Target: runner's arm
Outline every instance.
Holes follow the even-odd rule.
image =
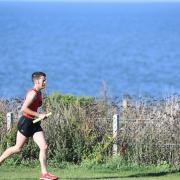
[[[37,113],[39,112],[32,111],[29,107],[33,101],[36,96],[36,92],[33,91],[29,91],[23,104],[20,111],[27,114],[37,117],[41,117],[43,120],[45,118],[45,114],[42,113],[42,114]]]

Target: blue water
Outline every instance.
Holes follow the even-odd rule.
[[[141,3],[90,3],[6,3],[0,2],[0,97],[23,97],[27,89],[31,88],[31,73],[34,71],[44,71],[48,74],[47,91],[49,94],[55,91],[65,94],[97,96],[101,93],[102,85],[105,81],[109,96],[121,96],[125,93],[136,95],[145,95],[161,96],[165,93],[180,92],[180,3],[149,3],[145,4]]]

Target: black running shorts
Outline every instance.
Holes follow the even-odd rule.
[[[19,119],[19,121],[17,127],[20,133],[21,132],[24,136],[29,137],[30,137],[34,135],[34,133],[41,131],[43,131],[41,125],[40,127],[40,122],[38,122],[34,124],[32,119],[29,119],[23,116]]]

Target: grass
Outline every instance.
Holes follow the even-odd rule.
[[[180,178],[180,172],[174,171],[169,172],[165,171],[161,171],[154,169],[150,168],[146,168],[146,169],[141,168],[137,170],[130,170],[126,171],[120,170],[116,171],[99,168],[100,169],[89,169],[80,167],[72,166],[64,169],[56,168],[49,168],[49,171],[54,174],[59,176],[61,179],[78,180],[84,180],[103,179],[108,180],[119,179],[132,180],[136,179],[141,180],[179,180]],[[39,167],[33,168],[19,166],[17,167],[0,166],[0,179],[3,180],[34,180],[39,179]]]

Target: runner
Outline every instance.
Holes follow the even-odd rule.
[[[41,90],[45,88],[46,86],[46,74],[42,72],[35,72],[32,74],[33,88],[29,90],[26,96],[23,104],[21,108],[22,116],[19,120],[18,125],[18,129],[16,139],[16,144],[13,146],[6,149],[4,153],[0,156],[0,164],[7,158],[13,154],[21,152],[22,149],[24,145],[27,141],[29,137],[33,137],[34,142],[37,144],[40,150],[39,157],[41,168],[40,180],[55,180],[59,178],[49,173],[48,174],[47,165],[47,147],[48,147],[46,142],[43,130],[40,124],[40,121],[36,123],[33,124],[33,120],[36,118],[46,119],[46,114],[44,113],[38,113],[38,109],[42,104],[42,99]]]

